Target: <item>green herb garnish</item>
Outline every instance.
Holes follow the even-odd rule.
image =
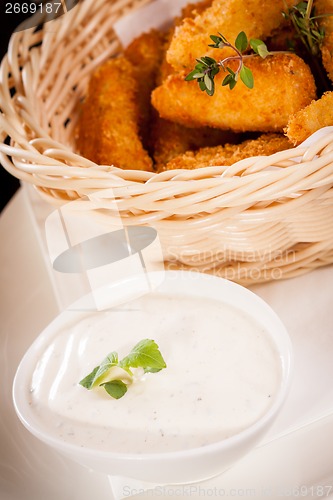
[[[314,76],[318,92],[318,95],[322,95],[325,91],[331,90],[331,83],[323,66],[320,54],[321,49],[325,36],[325,29],[319,20],[333,15],[333,11],[317,15],[312,0],[307,1],[302,1],[291,7],[285,6],[285,11],[281,13],[285,19],[290,23],[294,33],[293,39],[287,41],[290,48],[300,55],[309,65]],[[300,44],[294,43],[298,41],[302,42]]]
[[[95,369],[78,383],[89,390],[97,387],[102,386],[111,397],[118,399],[122,397],[127,391],[127,386],[133,382],[134,373],[131,369],[140,368],[144,370],[144,373],[155,373],[167,367],[155,341],[150,339],[144,339],[135,345],[129,354],[119,361],[117,352],[111,353],[102,361],[100,365],[94,368]]]
[[[210,96],[214,95],[215,89],[214,77],[219,73],[221,68],[228,73],[222,82],[222,86],[228,86],[232,90],[240,79],[249,89],[253,88],[254,84],[254,80],[252,72],[248,67],[244,65],[244,59],[255,56],[259,56],[264,59],[270,54],[264,42],[257,39],[252,39],[248,40],[244,30],[238,34],[233,46],[220,32],[218,36],[214,35],[210,35],[211,40],[215,43],[207,45],[210,47],[219,48],[230,47],[235,53],[235,55],[227,57],[222,60],[217,61],[213,58],[208,56],[204,56],[198,59],[195,68],[185,78],[186,81],[197,80],[200,90],[205,91]],[[237,69],[234,71],[227,65],[232,61],[237,61],[238,65]],[[244,54],[248,49],[249,45],[254,53]]]
[[[295,31],[295,36],[300,39],[307,50],[312,56],[318,55],[325,35],[325,31],[324,27],[319,25],[318,19],[331,15],[333,14],[325,14],[317,16],[315,15],[315,11],[313,5],[313,0],[300,2],[291,8],[287,8],[285,12],[281,12],[284,18],[292,23]]]

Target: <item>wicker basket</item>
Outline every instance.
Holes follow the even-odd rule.
[[[333,129],[322,130],[312,143],[267,157],[248,158],[230,167],[208,167],[192,171],[182,170],[167,171],[159,174],[97,165],[75,153],[74,134],[80,101],[84,95],[91,72],[106,59],[120,51],[120,45],[113,30],[113,24],[124,15],[150,2],[146,0],[86,0],[61,17],[45,24],[41,31],[30,29],[15,33],[11,39],[7,55],[1,64],[0,113],[0,162],[11,174],[25,182],[32,183],[43,197],[53,203],[62,203],[94,192],[109,217],[119,211],[125,225],[149,224],[158,230],[167,267],[184,267],[216,274],[244,284],[248,284],[293,276],[333,262]],[[110,187],[117,202],[107,199]],[[10,145],[5,143],[6,136],[10,136]]]

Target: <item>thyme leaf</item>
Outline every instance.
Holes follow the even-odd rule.
[[[222,70],[228,73],[222,81],[222,86],[228,86],[231,91],[240,79],[250,90],[254,85],[254,80],[252,72],[249,68],[244,65],[244,58],[258,56],[264,59],[270,54],[265,43],[257,39],[248,39],[244,31],[241,31],[237,36],[233,46],[220,32],[218,35],[210,35],[210,38],[214,43],[208,45],[209,47],[221,49],[228,47],[232,49],[234,54],[218,61],[213,58],[208,56],[204,56],[198,59],[194,69],[190,73],[186,75],[185,80],[190,81],[196,80],[201,91],[205,91],[209,96],[213,96],[215,92],[215,84],[214,80],[216,75]],[[232,61],[237,62],[239,67],[234,71],[227,64]],[[249,45],[253,52],[252,54],[244,53],[249,50]]]

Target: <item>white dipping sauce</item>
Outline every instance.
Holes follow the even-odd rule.
[[[237,309],[209,299],[155,294],[146,296],[107,312],[83,313],[54,336],[52,342],[41,354],[40,360],[32,376],[30,402],[42,426],[66,441],[110,451],[129,453],[172,451],[202,446],[232,436],[257,421],[267,410],[274,400],[281,376],[280,360],[273,342],[263,328],[250,317]],[[147,374],[144,379],[131,384],[125,396],[118,400],[113,399],[102,389],[88,391],[78,383],[112,351],[117,351],[120,359],[129,353],[133,346],[145,337],[156,341],[168,367],[157,373]]]

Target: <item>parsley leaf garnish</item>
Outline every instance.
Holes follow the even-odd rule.
[[[148,339],[143,339],[133,347],[129,354],[119,361],[117,352],[112,352],[102,361],[100,365],[96,367],[85,377],[78,383],[89,390],[98,387],[103,387],[110,396],[116,399],[121,398],[127,391],[127,386],[133,382],[133,373],[131,369],[141,368],[146,373],[155,373],[167,367],[158,346],[154,340]]]
[[[119,362],[119,366],[125,369],[130,367],[135,368],[140,367],[144,369],[145,373],[150,372],[156,372],[166,367],[165,362],[160,352],[157,344],[153,340],[149,339],[144,339],[134,346],[130,353],[123,359]]]

